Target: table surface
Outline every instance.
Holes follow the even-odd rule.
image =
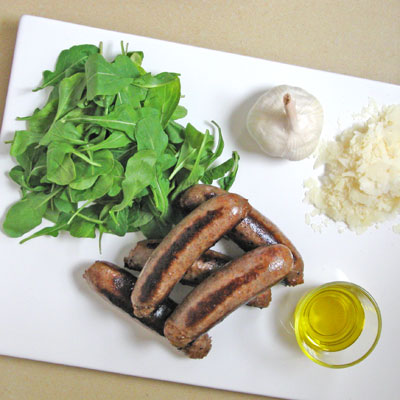
[[[91,26],[241,54],[386,82],[400,84],[400,1],[348,0],[300,0],[283,2],[279,0],[135,0],[111,2],[104,0],[91,1],[65,0],[0,0],[0,123],[2,119],[19,18],[24,14],[36,15]],[[5,400],[26,399],[124,399],[204,399],[213,400],[268,399],[264,397],[190,386],[50,364],[41,362],[0,356],[0,398]]]

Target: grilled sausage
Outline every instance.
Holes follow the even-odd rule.
[[[168,297],[156,310],[156,311],[147,318],[138,319],[134,315],[130,299],[131,293],[136,282],[136,278],[126,271],[110,263],[102,261],[97,261],[86,270],[83,276],[90,286],[97,292],[116,306],[124,311],[147,327],[161,335],[164,336],[163,331],[164,325],[166,320],[178,305]],[[207,355],[211,348],[211,338],[207,335],[203,335],[197,340],[182,349],[182,351],[191,358],[203,358]]]
[[[266,288],[275,284],[284,278],[292,267],[293,259],[291,251],[284,245],[278,244],[269,246],[261,246],[245,254],[241,257],[233,261],[198,285],[183,301],[166,321],[164,328],[164,334],[173,346],[180,347],[188,344],[220,322],[237,308],[248,301]]]
[[[291,242],[279,229],[276,225],[258,211],[252,208],[249,213],[227,236],[246,252],[264,244],[270,245],[280,243],[286,245],[292,252],[294,260],[293,268],[283,282],[287,285],[294,286],[304,282],[303,278],[304,264],[301,255]],[[190,211],[197,207],[201,203],[209,199],[227,193],[223,190],[211,185],[205,185],[199,184],[193,186],[184,192],[179,201],[180,206],[184,209]]]
[[[137,317],[144,317],[150,315],[161,301],[166,298],[175,285],[183,276],[187,270],[199,257],[203,252],[215,244],[219,239],[236,225],[246,216],[250,209],[248,202],[239,195],[231,194],[226,194],[209,200],[203,203],[189,214],[171,230],[153,252],[139,276],[131,297],[134,312]]]
[[[216,270],[221,268],[227,263],[232,260],[232,258],[219,252],[211,250],[207,250],[190,266],[182,278],[180,282],[185,285],[194,286],[202,281]],[[128,256],[124,258],[125,266],[127,268],[136,271],[141,271],[152,253],[161,241],[161,239],[150,239],[137,242],[136,246],[131,250]]]
[[[222,268],[227,263],[232,260],[231,257],[216,251],[208,250],[201,255],[189,268],[179,282],[185,285],[194,286],[201,282],[217,270]],[[162,240],[158,239],[151,239],[137,242],[136,246],[131,250],[128,256],[124,258],[125,267],[132,270],[141,272],[146,262],[154,250]],[[269,288],[262,293],[250,301],[247,305],[260,308],[265,308],[271,303],[271,289]]]

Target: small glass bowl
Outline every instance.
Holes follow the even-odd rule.
[[[362,361],[371,353],[378,343],[381,332],[382,324],[381,314],[378,306],[375,300],[366,290],[355,284],[348,282],[337,281],[325,284],[318,287],[305,294],[297,304],[294,316],[294,325],[296,338],[299,345],[302,350],[308,358],[320,365],[331,368],[343,368],[352,366]],[[310,300],[318,292],[335,291],[336,289],[346,296],[346,294],[356,301],[359,307],[357,312],[356,307],[351,311],[359,313],[356,317],[364,315],[364,323],[359,333],[355,332],[355,337],[349,339],[349,345],[345,348],[338,349],[334,346],[327,350],[328,346],[319,346],[312,342],[302,329],[304,322],[300,319],[305,318],[309,315]],[[336,324],[342,326],[342,320],[337,320],[332,316],[332,324]],[[330,339],[327,335],[327,344]]]

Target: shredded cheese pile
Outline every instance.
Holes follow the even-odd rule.
[[[307,190],[306,195],[306,200],[317,208],[319,214],[324,214],[333,220],[344,222],[352,230],[358,233],[364,232],[367,228],[396,216],[400,211],[400,104],[379,108],[375,105],[371,105],[363,111],[364,121],[355,124],[341,133],[334,141],[327,143],[321,147],[314,168],[324,165],[325,169],[319,181],[313,178],[306,181],[304,185]],[[392,228],[396,232],[400,232],[400,224]]]

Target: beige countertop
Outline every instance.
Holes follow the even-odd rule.
[[[230,52],[392,83],[400,84],[400,0],[376,0],[299,0],[293,1],[267,0],[121,0],[112,2],[104,0],[61,0],[0,0],[0,122],[2,119],[19,18],[24,14],[36,15],[96,27],[130,33]],[[150,400],[189,399],[260,399],[265,397],[247,395],[82,369],[0,356],[0,396],[1,400],[32,399],[146,399]]]

